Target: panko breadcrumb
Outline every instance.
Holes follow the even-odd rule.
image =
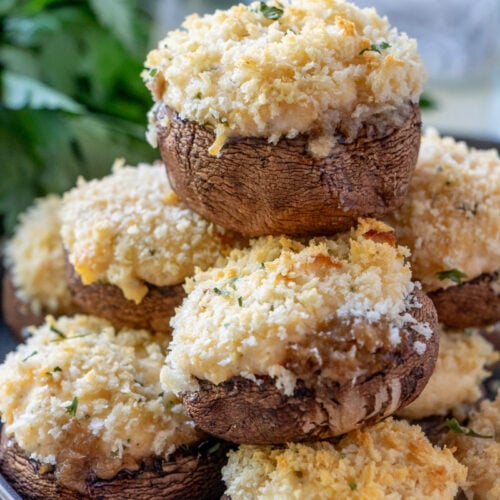
[[[422,138],[418,162],[410,186],[409,193],[402,207],[386,219],[394,227],[398,241],[410,248],[413,276],[422,282],[424,291],[430,291],[455,285],[451,279],[440,279],[438,274],[444,271],[457,270],[466,275],[464,282],[485,273],[494,272],[500,268],[500,159],[497,151],[468,148],[466,143],[457,141],[449,137],[440,137],[436,130],[430,128]]]
[[[478,413],[472,416],[466,427],[486,437],[482,438],[467,436],[463,434],[456,434],[449,432],[447,440],[450,446],[456,446],[455,457],[463,464],[468,467],[467,485],[464,489],[468,498],[482,500],[495,500],[500,499],[500,392],[494,402],[488,401],[483,402]]]
[[[390,418],[373,426],[351,432],[334,444],[327,441],[306,444],[294,443],[281,447],[244,445],[230,452],[228,464],[223,468],[223,478],[227,486],[226,493],[232,500],[269,499],[280,500],[295,499],[319,500],[345,498],[364,500],[391,499],[419,500],[424,499],[453,499],[460,485],[464,483],[467,469],[458,463],[449,449],[433,447],[419,427]]]
[[[361,9],[343,0],[285,0],[236,5],[230,9],[201,17],[195,14],[186,19],[182,29],[170,32],[147,57],[144,77],[156,101],[164,102],[183,118],[215,128],[216,140],[210,152],[217,155],[227,136],[266,137],[275,144],[281,136],[292,138],[302,133],[313,132],[319,137],[311,149],[321,156],[333,145],[333,133],[337,131],[353,139],[362,125],[367,124],[379,129],[401,125],[411,110],[411,102],[417,103],[426,74],[416,50],[416,42],[394,28],[373,9]],[[274,9],[275,17],[266,15],[266,9]]]
[[[16,295],[23,302],[28,304],[34,314],[52,313],[63,314],[71,312],[72,308],[72,301],[66,282],[63,246],[60,235],[60,219],[61,197],[52,194],[42,198],[36,199],[33,205],[21,214],[14,236],[6,243],[4,253],[4,261],[6,269],[10,272]]]
[[[427,339],[433,334],[428,324],[418,324],[406,310],[420,305],[409,302],[413,288],[410,268],[405,262],[407,249],[395,245],[390,227],[373,219],[360,220],[357,228],[330,238],[320,237],[304,242],[283,237],[262,237],[254,241],[250,249],[233,250],[225,266],[197,273],[186,284],[187,297],[171,321],[174,331],[165,365],[161,374],[162,382],[177,391],[197,389],[196,377],[216,384],[237,375],[252,378],[256,375],[268,375],[276,379],[277,385],[285,394],[292,394],[298,376],[285,366],[285,361],[295,348],[308,341],[304,349],[310,349],[315,357],[326,356],[320,362],[323,371],[329,368],[328,377],[344,382],[363,375],[366,368],[360,360],[363,353],[369,358],[378,349],[391,349],[404,340],[403,326],[412,328],[419,334],[421,341],[415,342],[414,348],[421,354],[425,353]],[[340,348],[332,353],[331,348],[324,353],[316,347],[329,338],[331,332],[333,342],[338,342]]]
[[[419,419],[434,415],[445,415],[451,411],[462,419],[464,412],[464,405],[474,403],[482,396],[481,383],[492,373],[485,368],[499,359],[499,351],[494,351],[493,346],[475,330],[469,329],[463,331],[451,331],[443,330],[440,335],[439,354],[435,369],[426,387],[416,400],[397,414],[412,419]]]
[[[153,456],[166,457],[178,446],[196,441],[199,436],[179,400],[170,392],[160,387],[159,373],[164,360],[168,336],[155,336],[144,330],[116,330],[107,322],[98,318],[80,315],[75,317],[47,318],[47,323],[32,331],[32,336],[9,355],[0,367],[0,410],[5,432],[32,458],[44,464],[57,464],[63,483],[67,474],[71,474],[70,480],[82,481],[88,472],[81,469],[87,466],[102,479],[113,478],[120,469],[127,467],[133,470],[142,460]]]
[[[61,235],[70,261],[85,285],[101,280],[118,286],[127,298],[139,304],[148,291],[147,284],[162,286],[178,285],[194,272],[195,267],[206,268],[216,263],[219,257],[230,248],[232,233],[207,221],[181,203],[169,185],[164,166],[143,164],[134,167],[118,162],[114,165],[112,174],[99,180],[86,181],[79,179],[77,187],[65,194],[63,206]]]

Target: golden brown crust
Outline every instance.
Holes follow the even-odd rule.
[[[38,499],[42,500],[56,498],[63,500],[90,498],[108,499],[127,498],[153,499],[157,498],[182,499],[190,498],[209,499],[219,499],[224,490],[224,486],[221,476],[221,469],[225,464],[228,445],[224,443],[214,446],[214,441],[201,443],[175,452],[168,460],[152,459],[144,462],[139,471],[123,470],[112,480],[104,480],[94,477],[85,478],[85,492],[80,492],[58,482],[54,470],[26,457],[22,450],[14,442],[8,447],[8,441],[3,430],[0,446],[0,471],[15,489],[23,498]]]
[[[444,289],[440,289],[429,293],[429,296],[434,303],[438,314],[439,321],[444,323],[449,326],[458,328],[479,327],[490,325],[500,321],[500,294],[493,288],[492,283],[499,280],[499,271],[491,273],[485,273],[470,281]]]
[[[292,139],[282,139],[275,145],[269,144],[265,138],[229,138],[218,157],[210,156],[208,150],[215,138],[213,130],[189,121],[183,121],[164,104],[158,104],[156,114],[158,141],[171,183],[178,196],[191,208],[206,218],[229,229],[253,236],[273,234],[328,234],[352,227],[360,216],[380,217],[398,208],[403,202],[419,151],[421,120],[418,106],[414,105],[409,116],[400,128],[390,130],[383,136],[376,136],[372,130],[363,129],[354,143],[340,139],[326,158],[315,158],[308,151],[309,136],[302,135]]]
[[[139,304],[125,298],[120,288],[115,285],[96,282],[89,285],[84,285],[79,276],[66,258],[66,270],[68,287],[75,303],[83,312],[106,319],[116,326],[137,329],[145,329],[158,332],[170,332],[169,320],[186,295],[181,284],[173,286],[159,287],[148,284],[148,292]]]
[[[33,312],[29,304],[21,300],[16,294],[16,290],[12,280],[11,273],[6,269],[2,281],[2,311],[4,321],[20,341],[25,341],[21,331],[27,327],[33,325],[37,326],[43,324],[45,315],[43,310],[39,315]]]
[[[286,396],[277,388],[274,380],[269,377],[259,376],[256,382],[237,376],[217,385],[205,380],[199,380],[200,390],[183,393],[183,402],[188,412],[198,426],[209,433],[232,442],[254,444],[272,444],[330,438],[379,420],[393,413],[413,401],[424,388],[434,368],[438,353],[437,316],[431,301],[421,292],[417,290],[416,295],[423,308],[410,311],[418,322],[428,322],[434,333],[428,343],[425,351],[421,356],[416,352],[413,344],[419,338],[416,333],[408,329],[405,341],[398,345],[390,355],[385,355],[385,367],[364,378],[342,384],[335,383],[327,384],[320,388],[308,389],[300,379],[292,396]]]

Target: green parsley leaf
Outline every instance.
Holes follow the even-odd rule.
[[[228,291],[222,290],[216,287],[214,287],[213,291],[218,295],[225,296],[229,296],[230,294],[230,292]]]
[[[52,325],[49,326],[50,331],[57,334],[61,339],[65,339],[67,338],[65,334],[60,330],[54,326]]]
[[[348,483],[351,490],[352,491],[358,490],[357,489],[357,483],[355,481],[351,481]]]
[[[65,406],[66,411],[69,415],[73,417],[77,415],[76,414],[78,406],[78,398],[75,396],[74,396],[72,401],[69,405]]]
[[[376,52],[380,54],[382,50],[384,50],[391,47],[391,45],[384,41],[378,44],[371,44],[370,47],[365,48],[360,51],[359,54],[360,55],[364,54],[365,52],[370,51]]]
[[[425,109],[434,110],[438,108],[437,104],[434,98],[431,96],[427,94],[423,93],[420,97],[419,102],[419,106],[421,109]]]
[[[239,297],[238,298],[238,303],[239,307],[243,307],[243,300],[241,296]]]
[[[258,10],[265,18],[272,20],[278,20],[284,13],[284,9],[279,3],[280,7],[270,6],[265,3],[261,1]]]
[[[45,372],[46,375],[53,376],[53,373],[58,372],[62,372],[62,369],[58,366],[57,366],[51,371],[49,371]]]
[[[36,351],[34,351],[23,359],[22,358],[22,362],[25,362],[37,354],[38,354],[38,351],[34,350]]]
[[[489,439],[495,438],[491,435],[484,435],[480,434],[469,428],[461,425],[455,418],[451,418],[446,420],[445,424],[452,432],[465,435],[471,437]]]
[[[440,281],[442,281],[446,279],[448,279],[458,284],[462,283],[462,279],[467,277],[467,274],[466,274],[461,271],[457,269],[449,269],[451,270],[440,271],[442,272],[437,272],[436,275]]]

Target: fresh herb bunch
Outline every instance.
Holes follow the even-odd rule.
[[[159,155],[145,142],[146,114],[151,105],[151,99],[140,78],[143,60],[147,51],[148,37],[151,30],[151,19],[136,0],[0,0],[0,74],[1,82],[0,137],[0,233],[12,231],[18,213],[32,203],[33,198],[52,192],[60,193],[72,187],[78,175],[88,178],[99,177],[108,173],[115,158],[122,157],[131,163],[154,160]]]

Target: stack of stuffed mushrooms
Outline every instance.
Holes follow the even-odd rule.
[[[481,459],[487,453],[490,468],[500,467],[500,401],[479,404],[489,367],[499,355],[475,327],[491,327],[500,320],[500,160],[496,152],[472,150],[431,130],[422,137],[418,102],[425,76],[415,43],[374,12],[339,0],[273,0],[186,19],[182,30],[171,32],[147,58],[144,78],[156,102],[149,114],[148,139],[159,147],[165,166],[116,163],[110,175],[100,180],[81,181],[63,197],[41,200],[21,218],[19,229],[6,246],[6,271],[3,298],[6,321],[19,332],[29,324],[27,340],[0,367],[0,410],[3,422],[0,470],[25,498],[234,498],[453,498],[461,488],[470,498],[498,498],[500,482]]]

